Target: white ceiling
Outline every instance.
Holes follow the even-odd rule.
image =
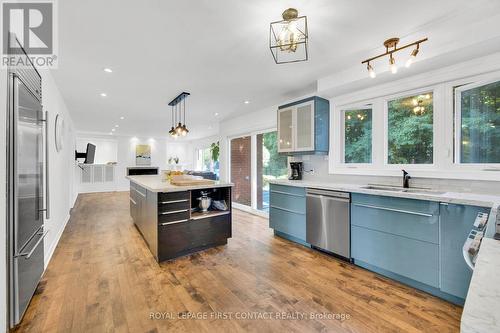
[[[166,104],[180,92],[187,91],[192,94],[187,103],[187,124],[191,129],[189,140],[214,134],[219,120],[260,109],[302,95],[316,91],[317,79],[347,72],[364,73],[360,61],[369,56],[384,51],[380,45],[383,40],[392,36],[407,37],[428,37],[432,41],[434,30],[443,38],[459,40],[466,26],[500,14],[500,0],[421,0],[417,1],[395,0],[317,0],[313,1],[241,0],[192,0],[172,1],[150,0],[146,1],[128,0],[60,0],[59,5],[59,68],[53,71],[54,76],[79,131],[108,133],[115,124],[120,124],[117,134],[148,136],[165,136],[170,127],[170,109]],[[288,7],[296,7],[301,15],[307,15],[310,38],[310,61],[300,63],[275,65],[268,47],[269,22],[280,19],[281,12]],[[376,80],[363,77],[364,84],[376,84]],[[114,73],[108,74],[103,71],[104,66],[112,68]],[[101,92],[108,93],[106,98],[99,97]],[[426,50],[424,45],[421,54],[425,55]],[[442,53],[451,51],[443,48]]]

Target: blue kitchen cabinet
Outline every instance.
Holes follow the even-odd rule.
[[[309,246],[306,242],[306,194],[304,188],[299,187],[271,184],[270,187],[270,202],[269,227],[273,229],[275,234],[279,236],[304,245]]]
[[[441,290],[458,298],[465,299],[472,275],[472,272],[465,262],[462,251],[463,245],[469,233],[473,228],[473,224],[478,213],[481,212],[489,213],[490,208],[442,203],[440,211],[440,223],[441,227],[440,240],[441,280]]]
[[[439,288],[439,203],[402,198],[378,196],[359,194],[353,194],[351,208],[351,250],[353,259],[356,264],[411,285],[418,287],[425,285],[434,288]]]
[[[277,110],[278,136],[278,152],[290,155],[313,154],[327,154],[329,150],[329,101],[319,97],[315,96],[281,106]]]

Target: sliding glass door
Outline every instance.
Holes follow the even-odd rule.
[[[278,155],[278,146],[277,131],[273,131],[256,135],[257,147],[256,157],[257,179],[256,190],[257,194],[256,203],[256,209],[267,212],[269,211],[269,180],[287,178],[287,157],[283,155]]]
[[[237,137],[230,140],[230,174],[231,180],[235,185],[233,192],[233,202],[247,206],[252,209],[264,212],[269,212],[269,180],[287,178],[287,157],[278,154],[278,144],[277,133],[275,130],[250,133],[245,136]]]

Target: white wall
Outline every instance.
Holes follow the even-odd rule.
[[[45,110],[49,111],[49,154],[50,158],[49,162],[50,198],[51,215],[49,219],[45,221],[45,227],[50,230],[45,239],[45,264],[47,265],[55,249],[61,235],[69,219],[70,210],[73,206],[76,198],[76,187],[74,183],[74,157],[75,135],[73,123],[71,117],[63,99],[49,71],[41,71],[42,79],[43,105]],[[55,146],[55,118],[57,114],[61,115],[64,119],[65,125],[63,148],[60,152],[57,152]]]
[[[46,237],[44,246],[46,267],[69,218],[69,212],[76,197],[76,190],[74,184],[74,165],[72,160],[75,138],[72,120],[57,87],[49,71],[41,71],[42,79],[43,103],[45,110],[49,111],[49,138],[50,172],[49,176],[51,200],[50,199],[51,218],[45,221],[45,227],[49,232]],[[6,316],[7,306],[7,300],[6,243],[7,238],[6,229],[6,199],[5,195],[6,189],[6,138],[7,74],[5,70],[0,70],[0,180],[0,213],[2,224],[0,232],[0,332],[7,332],[7,320]],[[56,152],[54,141],[54,122],[56,114],[61,114],[65,120],[66,126],[64,148],[60,153]]]
[[[115,182],[98,188],[98,191],[128,191],[129,187],[129,182],[126,178],[126,168],[136,166],[135,155],[135,149],[138,144],[146,144],[151,145],[151,166],[160,168],[160,170],[164,170],[168,168],[168,157],[179,157],[179,163],[183,169],[188,169],[192,167],[193,161],[192,144],[188,141],[175,141],[165,138],[152,138],[112,135],[80,132],[77,134],[76,145],[78,152],[84,152],[86,148],[87,143],[92,143],[96,145],[96,153],[95,164],[103,164],[109,162],[117,162],[115,170]],[[81,169],[76,168],[77,172]]]

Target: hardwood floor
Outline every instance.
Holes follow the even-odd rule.
[[[153,258],[129,216],[128,192],[80,195],[75,209],[39,287],[17,332],[237,332],[241,331],[262,332],[308,332],[313,331],[340,332],[458,332],[461,308],[349,264],[274,236],[267,225],[267,220],[234,210],[233,223],[233,238],[224,246],[158,265]],[[323,314],[346,314],[343,320],[317,317]],[[259,314],[266,319],[256,320],[247,317]],[[233,319],[216,318],[224,315]],[[201,316],[195,320],[192,315]]]

